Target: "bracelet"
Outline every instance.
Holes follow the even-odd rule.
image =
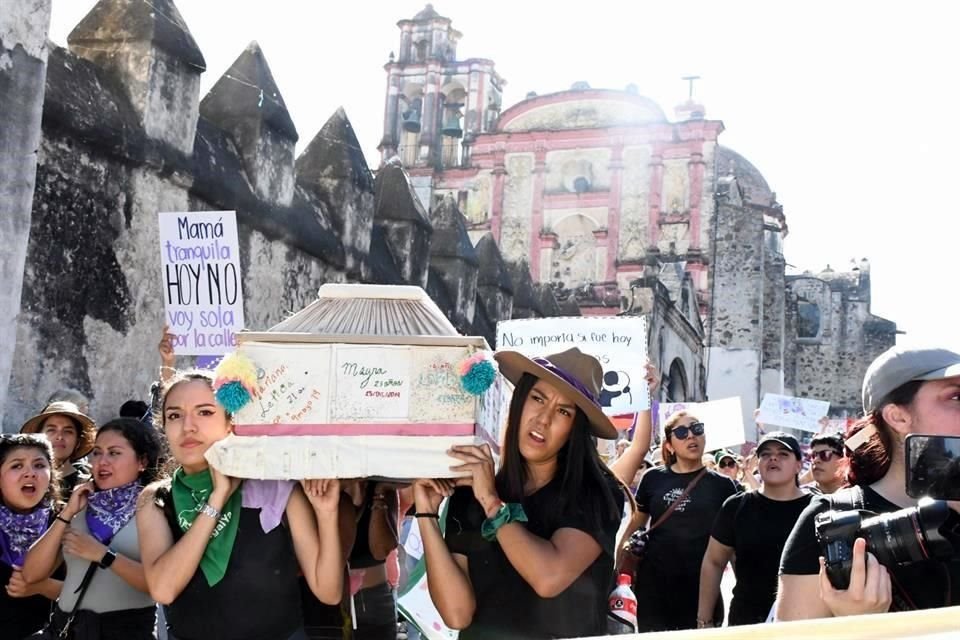
[[[372,496],[372,500],[375,501],[385,501],[386,499],[386,494],[382,493],[377,493]]]
[[[428,518],[435,519],[439,520],[439,513],[421,512],[415,512],[413,515],[414,518]]]
[[[59,515],[55,516],[55,520],[57,520],[69,526],[71,523],[71,521],[62,517],[58,514]]]
[[[380,503],[380,504],[375,503],[371,505],[371,511],[378,510],[388,510],[390,506],[384,503]]]
[[[503,526],[509,523],[514,522],[520,523],[529,521],[521,504],[517,503],[503,503],[500,508],[494,516],[486,519],[481,526],[481,533],[483,538],[490,542],[495,541],[497,531]]]
[[[214,507],[208,503],[205,503],[201,509],[199,513],[209,517],[216,521],[220,520],[221,512]]]
[[[697,628],[700,629],[713,628],[716,626],[713,620],[704,620],[697,618],[696,622],[697,624]]]

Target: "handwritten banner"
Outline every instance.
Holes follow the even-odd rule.
[[[165,319],[175,337],[174,347],[178,355],[223,355],[236,347],[236,333],[244,328],[244,319],[239,248],[235,211],[219,211],[215,212],[159,212],[159,232]]]
[[[353,419],[407,419],[409,415],[410,397],[411,356],[409,347],[383,347],[378,348],[362,347],[339,347],[336,352],[334,404],[332,408],[334,420]]]
[[[645,380],[645,367],[647,360],[647,329],[645,317],[559,317],[554,318],[511,320],[499,322],[497,328],[497,348],[503,350],[515,350],[529,357],[549,355],[574,347],[597,358],[604,369],[603,384],[599,400],[606,415],[622,415],[650,409],[649,393]]]
[[[767,431],[771,430],[768,426],[786,427],[812,433],[817,433],[823,430],[825,425],[821,422],[829,412],[830,402],[813,399],[793,397],[767,393],[763,397],[756,420],[767,427]]]
[[[706,446],[707,451],[725,448],[732,448],[747,442],[743,420],[741,401],[738,396],[719,400],[699,403],[659,403],[657,412],[658,424],[662,435],[663,425],[670,416],[679,411],[687,411],[705,425]]]

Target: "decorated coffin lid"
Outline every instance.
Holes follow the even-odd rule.
[[[288,471],[263,471],[279,458],[297,459],[288,464],[290,475],[304,469],[335,470],[339,478],[360,475],[408,476],[418,461],[435,460],[437,473],[449,463],[444,451],[450,444],[486,440],[496,449],[508,390],[506,381],[494,371],[485,338],[460,336],[424,291],[417,287],[362,285],[323,285],[319,300],[267,331],[240,333],[237,353],[218,368],[218,399],[234,413],[235,434],[210,450],[209,460],[226,472],[247,477],[280,477]],[[232,406],[221,398],[229,376],[243,382],[244,401]],[[356,454],[372,460],[366,468]],[[310,449],[310,459],[303,459],[305,448]],[[387,451],[396,455],[387,462]],[[379,471],[388,462],[389,471]],[[470,366],[483,361],[487,366]]]

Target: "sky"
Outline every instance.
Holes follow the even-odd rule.
[[[504,109],[522,100],[529,90],[543,94],[567,89],[578,80],[597,88],[623,89],[632,82],[670,116],[688,92],[682,76],[699,75],[694,96],[706,106],[707,118],[724,121],[720,142],[747,157],[763,174],[783,206],[789,228],[784,251],[791,272],[849,269],[851,260],[870,259],[873,290],[872,312],[896,322],[903,332],[899,344],[947,346],[960,352],[960,333],[954,328],[960,305],[950,283],[959,251],[957,199],[947,187],[955,183],[960,132],[952,117],[960,97],[956,82],[960,43],[955,31],[960,5],[935,0],[891,1],[649,1],[593,0],[589,3],[439,0],[433,4],[462,34],[457,58],[489,57],[505,80]],[[177,0],[178,7],[207,61],[200,95],[205,94],[251,41],[259,42],[300,135],[298,154],[339,106],[344,106],[373,169],[378,165],[388,54],[399,46],[398,20],[413,17],[425,4],[409,0],[337,2],[311,0]],[[50,38],[60,46],[96,0],[54,0]]]

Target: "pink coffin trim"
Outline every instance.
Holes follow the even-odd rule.
[[[473,423],[355,423],[299,424],[280,423],[272,424],[235,425],[234,432],[239,436],[408,436],[473,436],[477,429]]]

